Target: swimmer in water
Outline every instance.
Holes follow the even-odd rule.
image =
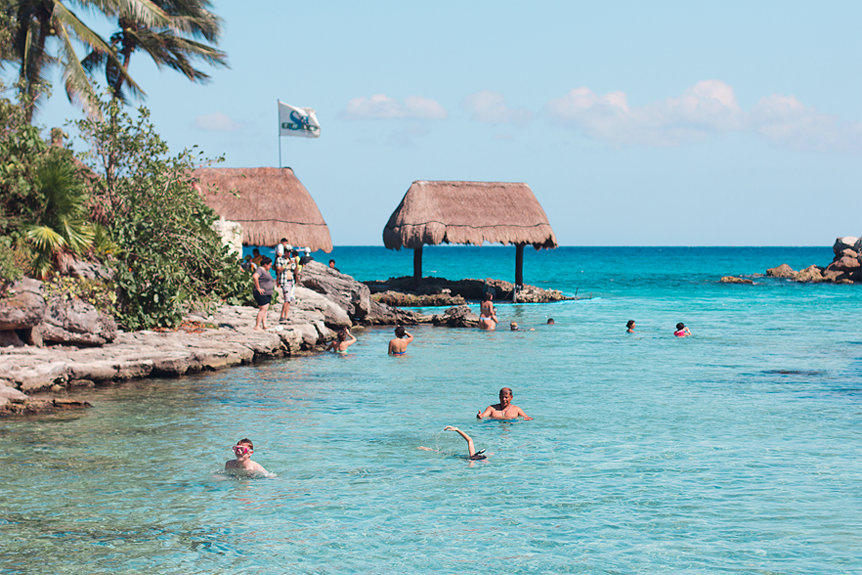
[[[331,350],[336,353],[345,353],[348,347],[358,340],[350,333],[348,328],[345,327],[338,332],[336,339],[332,340],[326,350],[327,351]]]
[[[485,330],[495,330],[498,321],[492,300],[494,296],[490,292],[485,293],[484,300],[481,304],[480,309],[479,328]]]
[[[680,323],[676,324],[676,330],[673,334],[677,337],[686,337],[692,335],[690,331],[684,324],[680,322]]]
[[[234,475],[265,475],[269,473],[259,464],[251,460],[251,456],[254,451],[251,439],[244,438],[237,442],[233,449],[236,458],[233,460],[228,460],[225,464],[225,471]]]
[[[553,318],[549,318],[546,323],[546,325],[553,325],[555,324],[555,320]]]
[[[488,418],[502,420],[509,420],[523,417],[525,421],[529,421],[533,419],[526,415],[521,408],[511,404],[513,396],[512,389],[505,387],[500,390],[499,395],[500,403],[495,405],[488,406],[484,412],[477,413],[477,419],[481,419]]]
[[[510,330],[513,331],[527,331],[522,328],[515,322],[514,321],[510,323]],[[535,331],[535,329],[530,327],[528,331]]]
[[[478,461],[487,459],[484,449],[477,452],[474,445],[472,438],[464,432],[458,428],[453,426],[446,426],[443,431],[456,431],[460,436],[466,440],[468,448],[468,458],[472,461]],[[419,449],[427,451],[438,451],[435,449],[420,446]]]
[[[635,327],[636,323],[635,320],[629,320],[626,325],[627,329],[627,333],[635,333]]]
[[[388,348],[388,354],[395,355],[402,355],[406,354],[406,350],[409,343],[413,341],[413,336],[402,326],[397,326],[395,329],[396,338],[390,340]]]

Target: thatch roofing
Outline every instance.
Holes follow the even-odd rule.
[[[275,246],[283,236],[292,244],[331,253],[332,245],[329,230],[316,204],[306,189],[296,177],[291,168],[199,168],[193,172],[199,181],[203,200],[219,215],[228,220],[240,223],[243,227],[243,245]],[[238,197],[228,192],[238,192]]]
[[[403,247],[414,249],[442,243],[454,243],[480,245],[484,242],[510,244],[531,244],[537,249],[557,247],[556,238],[545,213],[529,186],[523,183],[444,181],[416,181],[411,186],[383,230],[384,247],[397,250]]]

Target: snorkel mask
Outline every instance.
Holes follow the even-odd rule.
[[[236,445],[232,447],[234,452],[237,457],[241,457],[245,455],[252,450],[246,445]]]

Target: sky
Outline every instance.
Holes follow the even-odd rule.
[[[141,52],[134,55],[128,71],[145,92],[153,123],[175,152],[196,145],[210,158],[225,157],[221,167],[279,166],[277,101],[315,109],[321,126],[320,139],[281,137],[282,165],[292,167],[319,206],[335,245],[381,245],[384,225],[414,180],[526,181],[546,211],[560,246],[830,246],[837,236],[862,236],[862,2],[727,1],[723,2],[486,2],[290,2],[282,0],[215,1],[212,8],[225,22],[219,47],[228,53],[230,69],[203,68],[213,77],[207,85],[193,84],[172,70],[158,70]],[[36,120],[49,128],[81,115],[66,99],[58,75],[53,95]],[[91,18],[90,23],[107,38],[113,27]]]

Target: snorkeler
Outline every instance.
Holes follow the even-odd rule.
[[[396,338],[390,340],[388,347],[388,354],[395,355],[402,355],[406,354],[407,345],[413,341],[413,336],[402,326],[397,326],[395,329]]]
[[[463,438],[467,441],[468,449],[468,459],[472,461],[484,460],[487,459],[485,452],[485,448],[477,452],[474,445],[472,438],[464,432],[458,428],[453,426],[446,426],[443,431],[456,431]],[[432,451],[439,452],[439,450],[427,447],[421,446],[418,449],[426,451]]]
[[[325,351],[329,351],[331,350],[336,353],[345,353],[348,347],[358,340],[352,335],[347,327],[345,327],[337,333],[337,338],[331,341]]]
[[[477,413],[477,419],[489,418],[503,420],[509,420],[523,417],[527,422],[533,419],[526,415],[521,408],[511,404],[513,393],[510,388],[505,387],[500,390],[499,395],[500,403],[498,404],[489,406],[482,412]]]
[[[237,442],[237,444],[232,448],[236,457],[234,460],[228,460],[225,464],[225,471],[232,474],[245,475],[250,475],[269,474],[260,464],[251,460],[251,456],[254,451],[251,439],[244,438]]]
[[[676,330],[673,334],[677,337],[686,337],[692,335],[689,329],[681,322],[676,325]]]

